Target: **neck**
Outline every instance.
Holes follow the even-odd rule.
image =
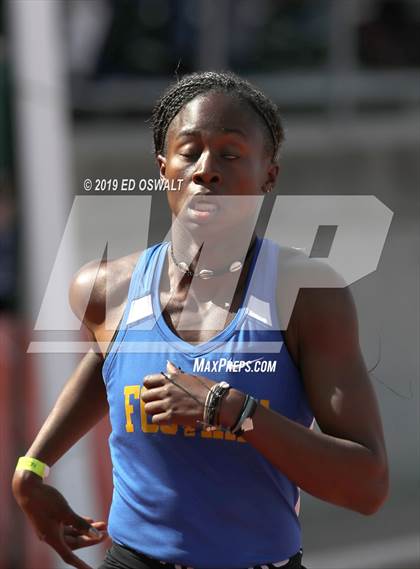
[[[223,234],[214,235],[192,234],[187,231],[179,224],[175,223],[172,227],[171,235],[172,247],[173,253],[178,263],[186,263],[193,270],[209,269],[215,271],[219,271],[225,269],[228,271],[231,264],[238,261],[243,263],[250,248],[253,244],[256,237],[255,232],[253,227],[247,227],[235,228],[235,231],[230,231],[229,235]]]

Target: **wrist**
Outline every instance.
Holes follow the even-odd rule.
[[[24,470],[16,470],[13,475],[12,482],[12,488],[13,494],[18,501],[21,501],[23,497],[29,493],[35,487],[43,484],[43,479],[34,473],[30,471]]]
[[[221,426],[227,428],[231,428],[234,424],[240,412],[246,396],[238,390],[231,388],[222,401],[219,417]]]
[[[48,465],[44,462],[32,456],[25,455],[19,458],[15,470],[18,471],[22,470],[25,471],[29,471],[37,475],[42,479],[46,478],[49,474],[50,469]]]
[[[36,458],[25,455],[19,458],[17,464],[12,481],[12,489],[14,494],[17,499],[21,498],[35,487],[43,483],[43,479],[48,476],[49,468],[47,464]]]

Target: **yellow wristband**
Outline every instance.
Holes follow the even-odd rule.
[[[50,469],[46,464],[37,459],[25,456],[19,458],[16,468],[16,470],[28,470],[36,474],[44,479],[48,476]]]

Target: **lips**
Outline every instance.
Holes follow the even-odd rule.
[[[193,196],[188,204],[188,212],[190,216],[197,220],[206,221],[213,217],[218,213],[220,209],[220,205],[216,197],[211,195],[205,194],[197,194]]]
[[[213,212],[217,210],[218,210],[218,206],[215,204],[210,203],[206,202],[198,202],[197,204],[196,202],[192,208],[190,204],[190,209],[195,209],[196,211],[207,212]]]
[[[192,197],[188,205],[191,209],[195,209],[201,211],[206,211],[220,208],[219,202],[216,196],[208,194],[196,194],[192,196]]]

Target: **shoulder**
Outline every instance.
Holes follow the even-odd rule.
[[[346,286],[346,283],[341,275],[334,270],[327,262],[319,258],[311,258],[301,249],[278,246],[278,257],[279,269],[278,274],[279,278],[278,283],[280,287],[283,281],[290,286],[301,288],[342,288]]]
[[[311,258],[301,250],[291,248],[279,247],[279,265],[277,287],[277,303],[281,329],[288,332],[288,337],[300,359],[309,345],[319,347],[327,342],[331,346],[337,347],[352,346],[355,351],[358,340],[357,319],[356,311],[351,292],[345,281],[327,262],[320,259]]]
[[[106,311],[116,309],[122,305],[126,300],[132,275],[138,259],[142,252],[138,252],[113,260],[95,260],[84,265],[74,276],[71,283],[69,293],[69,300],[73,311],[80,320],[91,330],[104,322],[106,317]]]

